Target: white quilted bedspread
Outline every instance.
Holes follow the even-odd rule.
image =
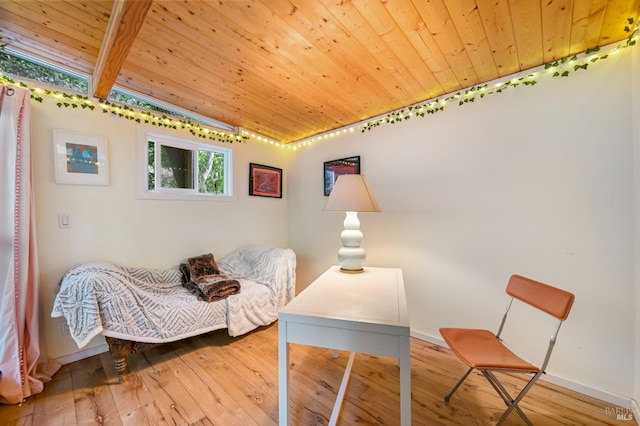
[[[98,334],[134,341],[152,343],[170,342],[227,327],[230,336],[238,336],[263,325],[268,325],[277,319],[278,309],[293,299],[295,292],[295,277],[296,259],[293,250],[264,246],[248,246],[237,250],[217,261],[221,273],[238,280],[241,285],[240,293],[217,302],[200,301],[181,284],[181,275],[178,269],[156,270],[101,263],[87,263],[72,268],[64,275],[51,313],[52,317],[65,317],[69,326],[70,333],[80,349]]]

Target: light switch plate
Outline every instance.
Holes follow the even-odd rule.
[[[62,228],[70,228],[71,226],[70,216],[67,214],[58,214],[58,219],[59,227]]]

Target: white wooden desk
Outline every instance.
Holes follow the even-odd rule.
[[[329,425],[334,424],[337,419],[355,352],[399,358],[400,371],[400,391],[401,425],[407,426],[411,424],[410,330],[402,272],[398,269],[367,267],[362,273],[356,274],[341,273],[338,266],[333,266],[325,272],[278,313],[279,392],[279,425],[288,426],[289,370],[289,343],[302,344],[352,352]]]

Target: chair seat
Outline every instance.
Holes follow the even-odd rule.
[[[477,329],[453,328],[441,328],[440,333],[449,347],[464,363],[473,368],[538,373],[539,368],[522,359],[510,350],[489,330]]]

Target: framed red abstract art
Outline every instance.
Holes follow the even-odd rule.
[[[249,195],[256,196],[276,198],[282,198],[282,169],[258,164],[250,163],[249,180]]]
[[[341,175],[348,174],[360,174],[360,156],[355,156],[351,157],[345,158],[324,162],[324,195],[329,196],[337,178]]]

